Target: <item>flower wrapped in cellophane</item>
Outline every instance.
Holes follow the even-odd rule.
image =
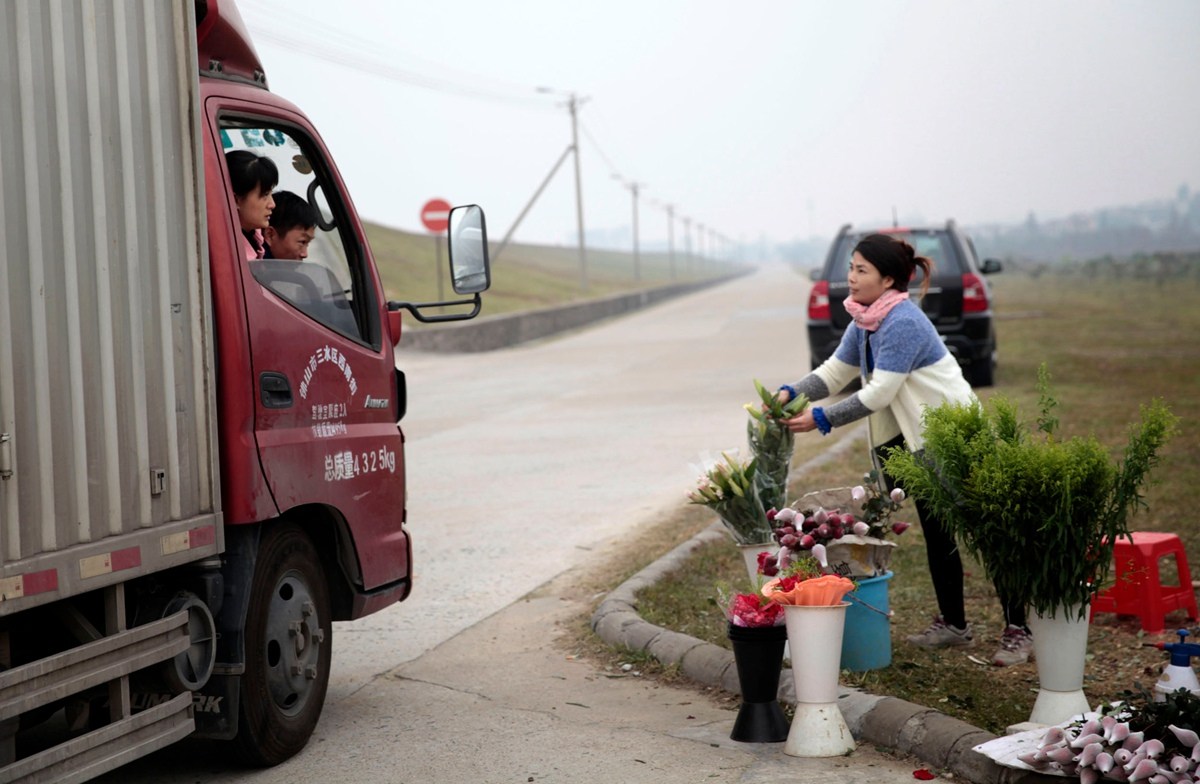
[[[784,624],[784,613],[781,605],[757,593],[737,593],[730,596],[721,591],[717,591],[728,621],[735,626],[750,628],[777,626]]]
[[[763,544],[771,541],[772,529],[755,485],[756,460],[743,461],[733,452],[722,452],[720,460],[705,468],[697,483],[697,487],[688,493],[688,502],[705,506],[716,512],[723,524],[738,544]]]
[[[786,503],[788,474],[794,446],[794,435],[781,421],[800,415],[809,402],[804,395],[798,395],[786,404],[780,402],[776,393],[769,392],[757,379],[753,382],[762,403],[747,403],[744,407],[750,416],[747,427],[747,435],[750,449],[757,463],[756,483],[761,501],[766,509],[782,509]]]

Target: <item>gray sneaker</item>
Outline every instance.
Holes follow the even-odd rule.
[[[921,633],[907,636],[907,641],[911,644],[926,648],[938,648],[970,645],[973,639],[969,623],[962,629],[947,624],[941,615],[934,617],[933,622]]]
[[[1003,633],[1001,640],[1001,648],[992,656],[992,664],[999,666],[1009,666],[1024,663],[1034,659],[1031,633],[1019,626],[1008,625]]]

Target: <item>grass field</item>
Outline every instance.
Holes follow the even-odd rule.
[[[1123,445],[1129,424],[1137,418],[1139,406],[1161,396],[1180,419],[1178,435],[1166,446],[1146,497],[1149,509],[1131,519],[1131,529],[1175,532],[1183,538],[1192,568],[1200,571],[1200,527],[1192,516],[1200,500],[1200,339],[1200,308],[1193,306],[1200,291],[1200,265],[1194,261],[1170,278],[1132,277],[1130,268],[1115,263],[1081,266],[1076,273],[1031,275],[1008,272],[994,277],[1000,359],[994,388],[980,391],[984,399],[1001,394],[1017,402],[1028,420],[1037,417],[1037,367],[1045,361],[1051,373],[1062,437],[1093,434],[1113,450]],[[973,648],[930,652],[907,645],[902,638],[923,628],[936,610],[919,526],[900,537],[889,590],[893,619],[893,663],[887,668],[859,675],[844,674],[844,682],[934,708],[995,733],[1028,717],[1038,684],[1033,663],[1000,669],[987,664],[1004,625],[992,589],[978,565],[968,562],[967,603],[976,638]],[[647,620],[726,646],[725,619],[714,598],[717,582],[748,586],[741,558],[730,544],[719,543],[700,550],[686,569],[639,596],[639,610]],[[1100,614],[1091,627],[1085,690],[1092,704],[1113,699],[1136,684],[1152,686],[1165,655],[1148,647],[1136,620]],[[869,464],[864,447],[805,476],[791,476],[792,498],[813,489],[856,484]],[[817,439],[800,436],[793,466],[803,463]],[[1181,613],[1167,623],[1186,624]]]
[[[710,278],[728,271],[732,265],[675,253],[674,263],[666,253],[640,253],[636,279],[632,253],[595,249],[587,249],[587,292],[582,289],[583,274],[576,246],[549,246],[510,244],[493,261],[491,267],[492,287],[483,297],[483,314],[492,315],[552,306],[670,283]],[[366,230],[388,299],[414,302],[427,302],[455,298],[450,289],[445,237],[438,237],[439,247],[431,235],[420,235],[367,223]],[[498,238],[490,236],[491,255],[496,256]],[[443,272],[440,298],[438,274],[439,261]]]

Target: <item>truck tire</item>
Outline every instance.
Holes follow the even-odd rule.
[[[290,758],[305,746],[317,723],[324,702],[331,666],[332,629],[329,590],[321,564],[312,542],[297,525],[283,524],[269,527],[263,535],[257,558],[245,627],[246,668],[241,680],[238,733],[234,742],[241,757],[252,765],[271,766]]]

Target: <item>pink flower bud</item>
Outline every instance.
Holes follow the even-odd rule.
[[[890,494],[890,498],[893,502],[898,504],[904,501],[906,497],[905,491],[900,488],[894,488]]]
[[[905,522],[896,522],[891,525],[891,529],[894,534],[899,535],[908,529],[912,524]]]
[[[867,536],[870,530],[870,526],[867,523],[860,521],[853,523],[852,530],[855,535],[862,536]]]
[[[825,545],[820,544],[815,544],[813,547],[811,552],[813,556],[823,568],[828,568],[828,564]]]
[[[851,491],[851,495],[852,499],[856,501],[860,501],[864,499],[866,494],[865,489],[861,486],[855,486]]]
[[[1153,759],[1142,759],[1136,766],[1129,776],[1129,782],[1135,782],[1150,777],[1158,772],[1158,765]]]
[[[1193,731],[1188,729],[1178,727],[1170,724],[1168,728],[1185,748],[1191,748],[1200,743],[1200,735]]]

